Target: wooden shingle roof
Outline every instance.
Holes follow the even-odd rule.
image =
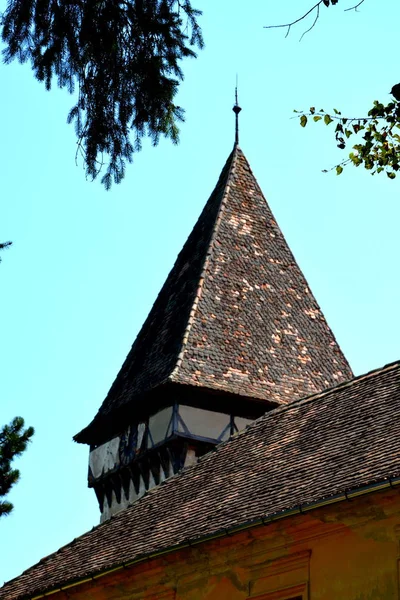
[[[265,523],[286,511],[301,507],[306,511],[316,502],[352,493],[372,484],[397,483],[400,472],[400,361],[321,393],[270,411],[246,429],[201,458],[198,463],[171,477],[120,513],[41,561],[7,584],[0,591],[0,600],[14,600],[31,597],[168,549],[172,551],[180,545],[199,540],[262,518]]]
[[[111,432],[113,418],[118,428],[118,413],[132,415],[144,402],[146,395],[163,385],[188,386],[265,401],[266,407],[288,402],[333,386],[352,377],[352,372],[280,230],[241,149],[235,146],[222,171],[218,182],[194,228],[178,257],[101,408],[89,426],[74,437],[77,442],[100,443]],[[151,401],[145,403],[151,411]]]

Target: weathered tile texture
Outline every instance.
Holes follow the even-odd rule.
[[[352,372],[336,341],[265,200],[246,159],[239,148],[235,147],[222,171],[217,185],[183,248],[117,377],[93,422],[74,439],[83,442],[96,442],[96,425],[122,406],[143,401],[143,394],[163,383],[170,382],[200,386],[278,403],[284,403],[327,388],[352,377]]]
[[[400,475],[400,361],[315,396],[270,411],[245,430],[206,455],[195,465],[167,480],[124,511],[43,560],[0,590],[0,600],[13,600],[38,593],[99,572],[142,556],[252,520],[312,502],[362,486]]]
[[[225,192],[214,229],[214,235],[205,264],[200,299],[194,310],[194,316],[190,324],[187,342],[183,347],[183,355],[170,379],[176,382],[215,388],[243,395],[285,403],[311,393],[325,389],[352,377],[352,373],[325,320],[265,200],[246,159],[238,148],[234,153]]]

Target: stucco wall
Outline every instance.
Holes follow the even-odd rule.
[[[398,576],[400,527],[400,490],[392,490],[371,494],[317,509],[305,514],[286,518],[268,525],[256,527],[231,536],[210,541],[164,555],[71,588],[66,592],[59,592],[51,597],[55,600],[154,600],[244,600],[248,598],[267,600],[285,600],[299,597],[305,600],[399,600]]]

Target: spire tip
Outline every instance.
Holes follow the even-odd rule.
[[[237,91],[238,87],[237,82],[237,77],[236,77],[235,98],[235,103],[232,110],[235,114],[235,146],[237,146],[239,142],[239,114],[242,110],[238,103],[238,95]]]

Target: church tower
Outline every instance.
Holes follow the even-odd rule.
[[[103,521],[133,502],[147,491],[189,464],[270,409],[336,385],[352,377],[352,372],[280,230],[239,145],[236,129],[236,143],[223,168],[217,184],[176,261],[108,394],[93,421],[73,439],[90,445],[89,484],[96,492]]]

